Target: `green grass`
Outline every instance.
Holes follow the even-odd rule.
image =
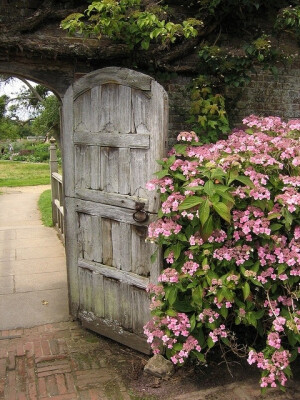
[[[45,163],[28,163],[24,162],[4,161],[0,161],[0,187],[32,186],[48,184],[50,183],[50,175],[49,164]]]
[[[38,203],[39,208],[41,213],[42,221],[43,225],[50,227],[52,227],[53,226],[52,217],[51,195],[51,190],[45,190],[40,196]]]

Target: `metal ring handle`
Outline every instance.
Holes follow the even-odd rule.
[[[141,222],[146,222],[148,218],[148,213],[144,210],[137,210],[133,215],[133,219],[137,222],[143,223]]]

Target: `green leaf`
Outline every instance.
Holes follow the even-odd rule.
[[[209,180],[209,181],[206,182],[204,186],[204,192],[208,194],[209,196],[213,196],[215,193],[215,186],[213,182]]]
[[[158,179],[160,179],[168,175],[168,173],[169,175],[168,170],[162,170],[155,173],[155,175],[156,175]]]
[[[207,340],[207,344],[209,349],[212,349],[210,348],[214,347],[215,344],[210,336],[209,338],[208,336]]]
[[[260,310],[254,313],[256,319],[258,320],[262,318],[264,316],[265,312],[265,310],[263,309]]]
[[[172,174],[174,175],[173,176],[177,179],[182,181],[186,181],[186,177],[182,174],[180,172],[176,172]]]
[[[165,289],[165,297],[168,301],[171,306],[173,305],[177,298],[177,291],[178,291],[177,287],[173,286],[172,286]]]
[[[151,255],[150,259],[151,263],[154,263],[156,261],[158,253],[158,249]]]
[[[249,297],[250,293],[250,286],[247,281],[246,283],[245,281],[245,283],[242,289],[243,290],[244,300],[245,300]]]
[[[196,319],[195,314],[193,314],[190,319],[190,328],[191,332],[193,331],[196,325]]]
[[[257,320],[255,316],[255,313],[251,311],[249,312],[247,312],[246,317],[247,320],[249,324],[250,324],[255,327],[257,326]]]
[[[229,339],[225,337],[221,337],[221,341],[226,345],[229,347],[231,346],[231,344],[229,340],[227,340]]]
[[[196,303],[198,305],[202,304],[203,294],[203,288],[199,285],[193,289],[192,292],[192,298],[195,304]]]
[[[210,203],[208,199],[207,199],[200,205],[199,210],[199,218],[202,225],[202,226],[205,224],[209,217],[210,213]]]
[[[273,232],[277,231],[283,227],[283,225],[278,223],[273,223],[275,224],[271,224],[270,227],[271,231]]]
[[[176,261],[179,257],[181,253],[181,251],[183,247],[180,243],[177,243],[176,245],[172,247],[173,253],[174,251],[174,257]]]
[[[295,346],[297,343],[297,339],[294,333],[290,331],[288,331],[287,334],[288,339],[289,343],[291,346]]]
[[[235,180],[236,180],[242,183],[246,186],[248,186],[252,188],[255,188],[255,186],[252,181],[248,177],[239,175],[236,172],[236,174],[232,172],[230,174],[230,178],[228,184],[229,184]]]
[[[193,352],[199,361],[203,363],[206,363],[206,360],[204,354],[200,352],[195,352],[197,351]]]
[[[230,223],[231,222],[231,218],[230,209],[224,203],[220,202],[219,203],[213,204],[213,207],[218,214],[226,221]]]
[[[173,309],[168,309],[166,312],[167,315],[173,317],[177,316],[177,312]]]
[[[228,314],[228,310],[227,308],[223,306],[222,308],[221,306],[220,312],[221,316],[225,319],[227,318]]]
[[[174,303],[173,305],[174,309],[175,309],[179,312],[189,312],[194,311],[194,307],[191,306],[190,302],[185,301],[181,301],[177,299]]]
[[[178,208],[180,211],[188,209],[196,206],[203,202],[203,198],[196,196],[193,196],[186,198],[179,206]]]
[[[202,231],[203,235],[209,237],[213,231],[214,229],[214,227],[212,215],[211,214],[203,227]]]
[[[282,216],[281,215],[280,213],[272,213],[268,215],[267,220],[271,220],[276,218],[277,220],[277,218]]]
[[[174,146],[176,153],[180,154],[184,154],[186,150],[187,146],[186,144],[178,144],[174,145]]]
[[[216,193],[220,195],[223,199],[228,201],[234,204],[235,202],[233,197],[229,194],[223,190],[220,190],[217,185],[216,189]]]

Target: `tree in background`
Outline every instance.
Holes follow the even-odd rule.
[[[38,116],[33,120],[32,125],[32,132],[37,135],[45,134],[49,136],[53,136],[59,144],[60,134],[60,103],[57,97],[53,94],[46,97],[40,104],[40,112]]]
[[[35,85],[23,78],[19,78],[27,87],[22,89],[13,97],[3,96],[0,99],[0,115],[3,120],[3,127],[0,139],[10,138],[14,139],[16,138],[34,135],[39,136],[48,136],[53,135],[58,141],[60,132],[59,119],[59,101],[55,95],[47,88],[41,84]],[[13,84],[14,77],[1,77],[0,81],[14,85]]]

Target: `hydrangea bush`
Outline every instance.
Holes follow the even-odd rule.
[[[162,168],[148,185],[149,191],[158,188],[163,203],[157,220],[149,225],[149,240],[163,246],[165,265],[157,285],[149,284],[153,317],[144,328],[154,353],[159,353],[165,347],[167,356],[175,364],[180,365],[191,356],[197,357],[201,362],[205,362],[208,351],[217,344],[236,350],[243,344],[243,337],[238,336],[238,325],[251,326],[261,339],[259,348],[246,348],[249,364],[256,364],[262,373],[260,384],[262,388],[284,386],[291,373],[290,364],[300,352],[300,311],[299,307],[300,251],[300,142],[300,120],[293,120],[286,123],[277,117],[260,118],[252,115],[243,120],[243,128],[233,130],[227,140],[221,140],[214,144],[201,145],[195,132],[180,132],[178,142],[170,152],[169,157],[159,162]]]

